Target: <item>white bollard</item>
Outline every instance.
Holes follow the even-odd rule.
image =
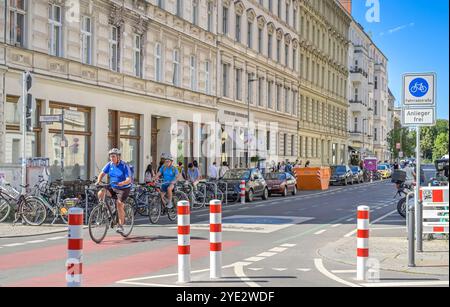
[[[190,245],[190,205],[188,201],[181,201],[177,203],[178,217],[178,283],[189,283],[191,280],[191,268]]]
[[[240,192],[241,204],[245,204],[246,188],[245,189],[246,184],[245,180],[242,180],[240,186]]]
[[[369,256],[369,228],[370,208],[367,206],[359,206],[357,216],[357,280],[362,281],[366,280],[368,270],[367,263]]]
[[[83,238],[83,209],[79,208],[69,208],[68,233],[68,256],[66,264],[66,281],[68,287],[81,287],[82,272]]]
[[[221,201],[217,200],[212,200],[210,203],[210,279],[217,279],[222,277],[222,205]]]

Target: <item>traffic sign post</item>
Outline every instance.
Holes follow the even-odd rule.
[[[410,73],[403,75],[402,115],[402,125],[408,127],[416,127],[416,175],[415,202],[415,222],[417,234],[417,251],[421,252],[423,248],[422,243],[422,206],[419,205],[421,162],[421,150],[420,146],[421,138],[421,127],[426,126],[436,126],[436,88],[437,75],[434,73]]]

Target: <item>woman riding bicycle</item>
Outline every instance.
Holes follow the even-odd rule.
[[[173,164],[174,158],[170,155],[166,155],[165,161],[163,165],[160,169],[154,180],[155,181],[162,177],[163,179],[163,183],[161,187],[161,199],[165,199],[164,197],[167,192],[169,201],[166,207],[171,210],[174,207],[172,199],[173,195],[173,191],[176,183],[180,178],[180,174],[177,169]]]

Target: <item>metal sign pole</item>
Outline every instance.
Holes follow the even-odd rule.
[[[26,140],[27,130],[26,109],[27,98],[26,87],[26,77],[27,73],[25,71],[23,74],[23,82],[22,103],[22,193],[26,193],[26,174],[27,170],[26,153]]]
[[[64,172],[64,161],[65,155],[64,157],[65,151],[65,145],[66,147],[65,140],[65,133],[64,129],[65,115],[64,108],[62,108],[61,123],[62,127],[61,128],[61,167],[61,176],[62,184],[64,181],[64,177],[65,179]]]
[[[421,173],[421,134],[420,136],[421,131],[421,127],[419,125],[417,128],[417,133],[416,140],[417,144],[416,151],[416,180],[415,203],[415,212],[416,222],[417,244],[417,252],[423,252],[422,231],[422,207],[420,203],[420,195]]]

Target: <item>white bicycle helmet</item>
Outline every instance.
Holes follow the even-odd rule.
[[[109,151],[109,155],[114,155],[112,154],[116,155],[120,155],[119,156],[121,155],[121,151],[119,149],[115,148],[114,148]]]
[[[167,154],[165,158],[167,160],[174,161],[174,159],[172,155],[171,154]]]

